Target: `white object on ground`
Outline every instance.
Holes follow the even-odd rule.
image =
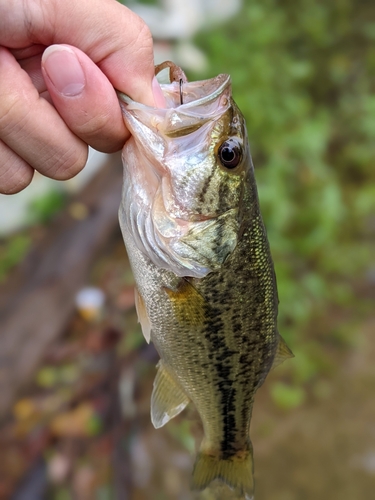
[[[78,292],[75,299],[76,307],[79,312],[85,319],[90,320],[96,319],[99,317],[105,302],[105,296],[104,292],[100,289],[95,287],[85,287]]]

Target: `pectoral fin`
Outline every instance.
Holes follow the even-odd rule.
[[[171,419],[180,413],[186,407],[189,402],[188,398],[164,367],[161,360],[158,365],[158,369],[154,384],[151,400],[151,420],[155,428],[159,428],[166,424]]]
[[[135,294],[135,305],[138,318],[139,322],[141,325],[142,332],[147,343],[150,343],[151,335],[151,324],[146,308],[144,301],[142,297],[139,293],[136,287],[134,288]]]
[[[294,355],[284,340],[280,335],[279,337],[279,341],[277,349],[271,369],[273,369],[279,365],[284,361],[289,358],[293,358],[295,356]]]

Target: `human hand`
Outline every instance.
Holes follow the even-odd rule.
[[[72,0],[68,2],[57,0],[0,0],[0,193],[9,194],[19,192],[31,182],[35,169],[44,175],[60,180],[71,178],[79,172],[86,163],[89,145],[103,152],[112,152],[120,149],[130,134],[124,125],[114,87],[136,100],[149,105],[163,105],[163,97],[154,76],[153,49],[150,31],[138,16],[114,0]]]

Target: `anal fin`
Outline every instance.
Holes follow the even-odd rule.
[[[139,293],[136,287],[134,288],[135,298],[135,305],[139,323],[140,322],[143,335],[147,343],[150,343],[151,337],[151,324],[146,308],[144,301],[142,297]]]
[[[271,369],[273,369],[279,365],[284,361],[289,358],[293,358],[295,356],[287,345],[284,339],[280,336],[279,337],[279,342]]]
[[[165,368],[161,360],[158,364],[158,370],[155,378],[153,390],[151,398],[151,420],[155,428],[159,428],[163,426],[171,419],[180,413],[187,405],[189,403],[189,399]]]

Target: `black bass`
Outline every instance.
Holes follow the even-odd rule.
[[[193,402],[203,422],[204,438],[193,469],[192,488],[198,490],[204,489],[215,479],[220,479],[247,499],[252,499],[254,489],[252,448],[249,431],[254,396],[271,368],[292,354],[277,331],[278,301],[275,274],[265,229],[262,220],[244,118],[231,97],[230,76],[223,74],[209,80],[187,83],[184,78],[161,87],[167,104],[165,109],[152,108],[133,101],[127,96],[119,94],[125,123],[132,136],[123,149],[124,184],[119,217],[123,235],[136,283],[136,306],[143,333],[148,342],[153,341],[160,356],[151,402],[151,419],[158,429],[183,410],[189,402]]]

